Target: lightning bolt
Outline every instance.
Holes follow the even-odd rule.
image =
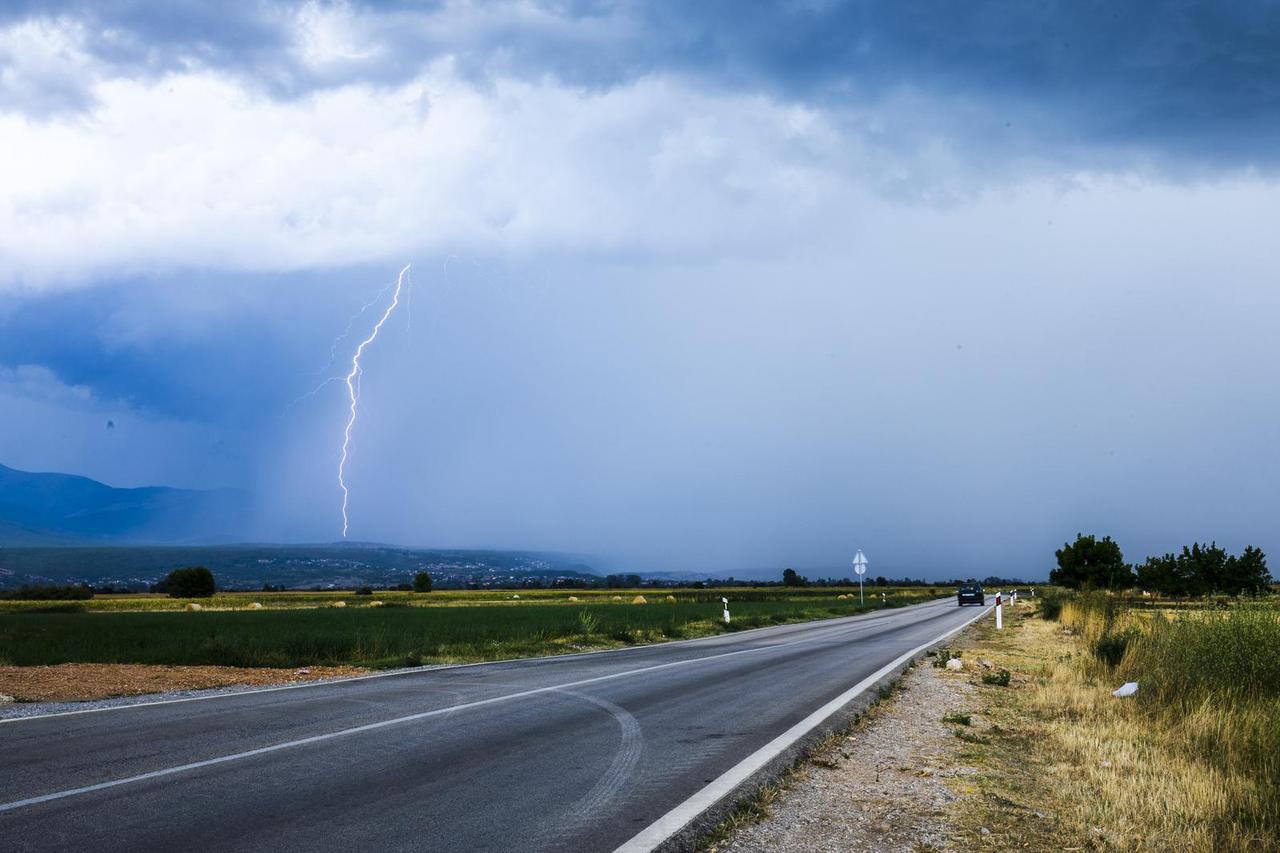
[[[368,335],[357,347],[352,358],[351,367],[345,378],[349,402],[349,414],[345,429],[338,471],[338,482],[342,492],[342,499],[343,537],[347,538],[349,527],[348,507],[349,503],[349,491],[345,476],[346,465],[349,459],[351,436],[357,418],[360,395],[360,383],[363,371],[360,361],[365,349],[375,341],[383,326],[395,311],[399,304],[403,286],[411,265],[406,265],[399,273],[390,303]]]

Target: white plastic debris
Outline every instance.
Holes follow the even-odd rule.
[[[956,658],[951,658],[946,663],[946,669],[953,671],[958,671],[963,669],[964,665],[960,659]]]
[[[1137,691],[1139,686],[1137,682],[1127,682],[1113,692],[1112,696],[1121,697],[1126,697],[1134,695]]]

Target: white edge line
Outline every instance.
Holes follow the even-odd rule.
[[[92,792],[234,761],[291,748],[366,732],[473,708],[559,691],[650,672],[711,661],[751,653],[776,650],[815,641],[812,636],[786,642],[760,646],[700,657],[683,659],[574,681],[516,692],[334,731],[144,773],[0,804],[0,813],[24,807]]]
[[[303,683],[213,693],[197,696],[113,705],[102,707],[0,718],[1,725],[60,717],[208,700],[233,698],[262,693],[330,686],[343,683],[393,677],[403,677],[430,672],[522,662],[558,661],[586,656],[680,646],[740,636],[762,631],[770,631],[842,620],[865,619],[901,612],[951,598],[941,596],[920,603],[856,614],[741,630],[726,634],[717,634],[683,640],[672,640],[611,649],[602,649],[558,655],[521,657],[457,664],[427,665],[420,667],[354,676],[314,680]]]
[[[701,789],[616,849],[613,853],[650,853],[727,795],[824,721],[882,678],[929,647],[959,632],[987,614],[992,608],[986,605],[980,613],[958,626],[902,655],[819,708]]]

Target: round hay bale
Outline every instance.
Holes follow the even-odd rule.
[[[647,599],[642,595],[638,595],[633,598],[631,604],[647,604]]]
[[[667,595],[665,600],[670,603],[675,603],[677,600],[675,596],[671,595]]]
[[[515,593],[512,597],[512,599],[520,599],[521,597],[520,595],[516,594]]]
[[[622,596],[618,595],[615,595],[611,597],[613,601],[623,601]]]
[[[368,607],[380,607],[384,606],[384,602],[380,600],[374,600],[369,602]]]
[[[259,610],[263,609],[263,605],[258,602],[252,602],[247,605],[247,609],[254,610]]]
[[[569,596],[567,600],[570,602],[578,602],[579,598],[575,596]]]
[[[190,612],[198,612],[203,609],[202,605],[197,603],[191,602],[185,605],[184,610]]]
[[[332,608],[346,608],[346,602],[339,600],[332,603]]]

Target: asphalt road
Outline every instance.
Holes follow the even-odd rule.
[[[7,850],[507,850],[612,851],[742,761],[895,659],[939,637],[978,615],[951,599],[866,615],[602,653],[415,671],[306,687],[260,691],[196,700],[0,722],[0,846]]]

